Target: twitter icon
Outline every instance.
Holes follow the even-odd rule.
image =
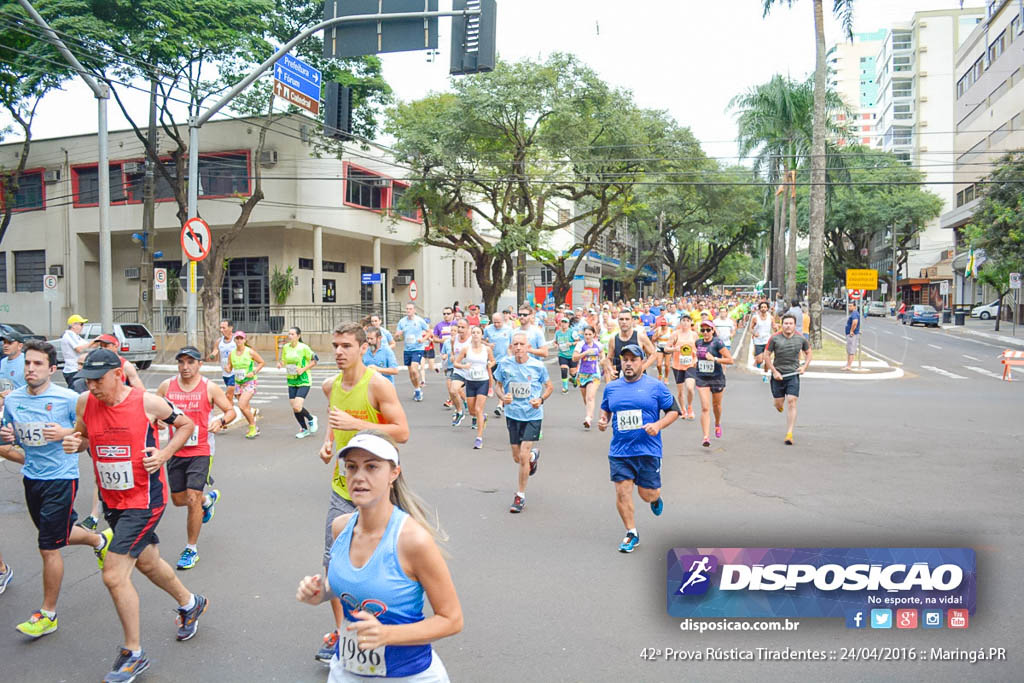
[[[871,609],[871,627],[875,629],[892,629],[892,609]]]

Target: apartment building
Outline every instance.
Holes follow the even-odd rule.
[[[203,126],[199,159],[199,214],[210,224],[215,239],[237,220],[242,200],[253,192],[255,168],[262,170],[264,199],[257,204],[245,229],[229,250],[221,298],[224,315],[236,319],[240,328],[262,332],[273,331],[271,318],[305,327],[326,320],[320,311],[332,308],[348,319],[372,308],[381,288],[361,283],[361,275],[380,269],[388,278],[387,298],[399,308],[417,289],[416,305],[430,316],[457,299],[462,305],[482,299],[467,255],[416,243],[423,231],[419,214],[399,211],[397,200],[408,185],[403,179],[406,172],[379,146],[346,145],[342,160],[314,155],[313,127],[300,115],[277,120],[269,130],[263,155],[255,157],[261,119],[216,120]],[[0,250],[0,313],[5,321],[24,323],[36,331],[58,332],[70,313],[99,318],[99,271],[97,138],[93,135],[34,140],[15,200],[17,209]],[[141,247],[133,235],[142,229],[143,148],[132,130],[109,134],[114,322],[134,320],[138,303]],[[169,184],[157,182],[153,248],[163,254],[154,265],[167,268],[172,279],[181,271],[180,221]],[[270,280],[275,271],[284,272],[291,266],[294,287],[283,307],[272,300]],[[44,273],[58,276],[57,296],[51,317],[42,295]],[[16,167],[21,144],[0,145],[0,168]]]
[[[984,20],[976,26],[957,51],[955,61],[955,129],[954,204],[940,219],[941,227],[948,231],[957,251],[954,261],[954,302],[964,304],[992,302],[997,295],[972,278],[963,278],[969,249],[961,233],[977,208],[984,186],[977,183],[993,170],[995,162],[1008,151],[1024,148],[1024,9],[1018,0],[994,0],[987,5]],[[984,254],[977,253],[976,260],[984,261]]]
[[[852,119],[848,121],[846,113],[835,114],[837,123],[846,123],[851,134],[836,141],[841,147],[850,144],[874,145],[877,88],[876,77],[876,60],[887,31],[883,29],[873,32],[854,34],[853,41],[843,41],[832,46],[827,53],[829,71],[829,87],[837,92],[852,112]]]

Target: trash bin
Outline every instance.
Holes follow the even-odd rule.
[[[965,314],[958,311],[954,315],[955,320],[954,324],[957,326],[963,326],[965,323]]]
[[[942,313],[942,321],[944,324],[948,324],[952,322],[952,312],[948,309],[944,309]]]

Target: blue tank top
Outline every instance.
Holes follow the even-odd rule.
[[[397,545],[399,534],[409,514],[395,506],[383,537],[365,565],[359,568],[353,567],[350,558],[350,547],[353,529],[358,519],[358,512],[354,514],[331,548],[327,577],[332,592],[340,598],[346,622],[356,622],[352,612],[364,610],[373,614],[384,625],[416,623],[423,620],[424,591],[421,584],[410,579],[402,569],[398,558]],[[338,661],[348,670],[361,675],[395,677],[410,676],[426,670],[432,662],[432,645],[400,646],[387,646],[370,651],[359,651],[356,645],[355,631],[346,631],[343,626],[337,646]]]

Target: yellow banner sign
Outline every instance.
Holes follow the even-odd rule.
[[[847,289],[878,290],[878,271],[875,269],[848,269],[846,272],[846,281],[845,285]]]

